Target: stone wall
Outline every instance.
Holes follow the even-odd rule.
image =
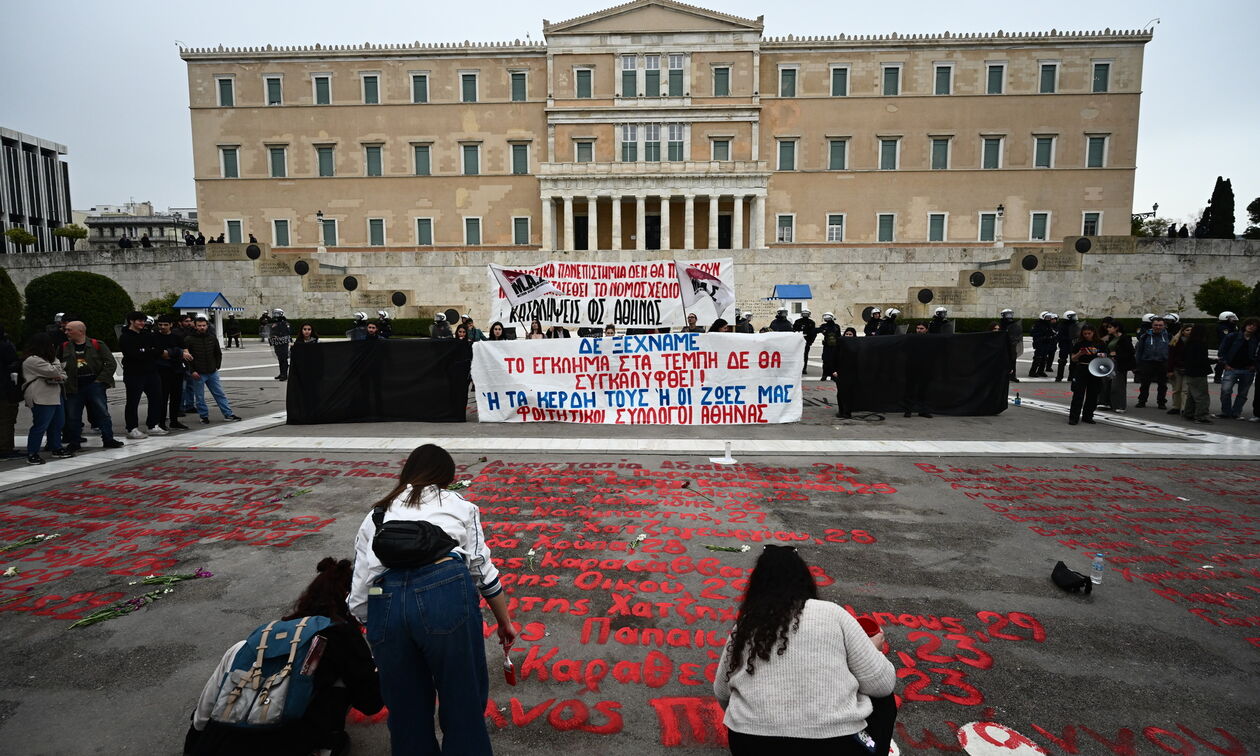
[[[1260,279],[1260,242],[1126,237],[1066,238],[1062,247],[814,247],[682,252],[550,252],[503,250],[299,254],[273,251],[259,244],[249,259],[246,245],[213,245],[202,249],[182,247],[38,254],[0,255],[0,261],[20,289],[37,276],[58,270],[83,270],[104,274],[119,282],[139,303],[167,293],[191,290],[220,291],[252,317],[266,307],[283,307],[291,317],[342,317],[360,309],[386,308],[404,317],[452,307],[484,318],[490,297],[485,266],[489,263],[528,265],[551,259],[609,262],[649,259],[696,259],[733,255],[740,307],[770,294],[775,284],[811,284],[815,298],[809,305],[816,316],[831,310],[842,323],[856,322],[864,305],[898,306],[911,317],[925,316],[942,303],[959,317],[988,317],[1009,306],[1024,318],[1046,309],[1129,316],[1172,310],[1199,317],[1192,296],[1203,281],[1222,274],[1252,284]],[[389,300],[395,290],[407,294],[406,308],[390,307]],[[346,292],[340,284],[347,274],[358,279],[356,292]],[[299,261],[307,262],[310,272],[304,277],[292,272]]]

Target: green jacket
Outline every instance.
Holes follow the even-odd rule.
[[[114,376],[118,363],[106,343],[88,337],[85,342],[85,360],[90,370],[96,377],[95,381],[107,388],[115,387]],[[68,378],[64,385],[66,394],[76,394],[78,385],[77,376],[79,372],[76,357],[75,345],[71,341],[67,341],[61,346],[60,360]]]

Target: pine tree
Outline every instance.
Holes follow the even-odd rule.
[[[1234,239],[1235,208],[1234,203],[1234,196],[1231,181],[1218,176],[1212,195],[1209,207],[1205,213],[1205,222],[1207,226],[1207,238]]]

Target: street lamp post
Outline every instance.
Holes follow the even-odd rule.
[[[995,231],[995,247],[1004,247],[1003,236],[1003,231],[1004,205],[1000,203],[996,208]]]
[[[326,251],[324,244],[324,228],[323,224],[324,216],[322,209],[317,211],[316,215],[317,223],[317,235],[316,242],[317,252],[322,252]]]

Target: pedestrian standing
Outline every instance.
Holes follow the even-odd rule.
[[[95,421],[100,431],[104,448],[119,448],[125,445],[114,437],[112,422],[108,407],[106,392],[115,385],[114,376],[117,364],[109,347],[96,339],[87,337],[85,323],[71,320],[66,326],[67,341],[60,349],[60,361],[68,379],[64,382],[67,448],[74,453],[79,450],[82,437],[83,415],[85,408],[89,408],[89,417]]]
[[[1184,356],[1185,340],[1188,336],[1189,330],[1188,325],[1177,330],[1169,341],[1168,360],[1166,366],[1166,377],[1170,387],[1170,408],[1166,410],[1168,415],[1180,415],[1183,407],[1184,391],[1184,375],[1182,371],[1182,361]]]
[[[1121,415],[1127,411],[1128,381],[1128,372],[1134,369],[1136,364],[1133,345],[1130,337],[1124,333],[1123,324],[1114,320],[1105,326],[1106,333],[1104,340],[1107,355],[1113,360],[1114,368],[1112,375],[1104,380],[1099,400]]]
[[[938,306],[934,311],[933,317],[929,321],[927,325],[928,333],[932,334],[951,335],[955,334],[955,327],[953,321],[948,318],[948,309],[943,306]]]
[[[1239,328],[1237,315],[1230,311],[1223,311],[1218,315],[1217,338],[1218,358],[1215,365],[1214,376],[1214,383],[1221,384],[1224,367],[1224,363],[1219,357],[1220,346],[1228,335],[1237,332]],[[1222,404],[1222,410],[1226,409]]]
[[[287,381],[289,369],[289,352],[292,341],[290,324],[286,317],[283,309],[276,308],[271,311],[272,322],[270,328],[270,342],[278,362],[279,373],[274,379],[280,381]]]
[[[191,359],[191,355],[184,347],[184,339],[174,331],[175,316],[164,315],[158,318],[155,340],[163,350],[163,355],[156,362],[162,393],[162,417],[158,425],[163,429],[187,430],[189,427],[180,422],[182,396],[186,382],[186,365]]]
[[[1182,412],[1182,416],[1197,423],[1210,423],[1210,398],[1208,388],[1208,377],[1213,370],[1208,354],[1205,328],[1188,323],[1183,329],[1182,338],[1183,342],[1180,371],[1184,377],[1185,397]]]
[[[126,394],[124,414],[128,438],[135,440],[145,439],[147,435],[166,435],[167,431],[158,426],[162,416],[162,401],[161,382],[157,370],[156,362],[163,354],[163,348],[155,342],[154,335],[147,328],[147,315],[138,311],[128,314],[128,327],[121,332],[120,347],[123,354],[123,375]],[[147,434],[140,425],[138,411],[142,395],[147,400],[147,410],[144,428],[148,429]]]
[[[807,309],[802,309],[800,316],[792,325],[793,330],[801,334],[805,342],[804,358],[802,370],[802,375],[806,374],[809,358],[809,353],[816,338],[817,334],[817,326],[811,317],[811,311]]]
[[[242,419],[234,413],[222,388],[218,372],[222,362],[222,352],[217,338],[209,331],[208,320],[203,316],[198,316],[195,321],[194,331],[185,341],[185,347],[193,358],[189,364],[194,385],[194,393],[195,407],[202,424],[210,424],[209,411],[205,401],[204,391],[208,389],[226,421],[234,422]]]
[[[1220,395],[1220,413],[1217,417],[1225,419],[1240,419],[1251,387],[1255,379],[1257,363],[1260,359],[1260,319],[1252,317],[1243,321],[1241,329],[1227,335],[1218,347],[1218,364],[1223,367]]]
[[[1081,326],[1075,311],[1067,310],[1057,325],[1058,331],[1058,366],[1055,381],[1059,382],[1063,381],[1066,366],[1074,343],[1078,340]]]
[[[195,412],[193,393],[195,381],[192,380],[186,361],[181,392],[181,405],[180,412],[175,416],[178,417]],[[185,341],[195,331],[192,316],[186,313],[178,316],[178,324],[171,330],[181,341]]]
[[[1008,335],[1009,348],[1008,353],[1008,381],[1013,382],[1021,382],[1016,373],[1017,357],[1023,353],[1023,339],[1021,323],[1015,319],[1012,309],[1003,309],[1000,313],[1000,318],[999,322]]]
[[[1070,358],[1071,366],[1070,376],[1072,395],[1069,414],[1069,425],[1075,425],[1082,421],[1088,424],[1095,424],[1093,417],[1096,406],[1102,381],[1090,372],[1089,367],[1092,360],[1105,355],[1105,345],[1098,339],[1094,325],[1082,324],[1080,338],[1073,345]]]
[[[836,370],[836,363],[838,355],[841,335],[841,329],[835,321],[834,314],[826,311],[823,315],[823,322],[818,331],[822,341],[822,372],[820,380],[831,380]]]
[[[32,411],[32,423],[28,433],[26,453],[28,464],[44,464],[44,460],[39,456],[40,443],[46,436],[54,458],[72,458],[74,453],[63,447],[62,436],[64,413],[62,387],[67,377],[63,367],[56,359],[56,348],[48,333],[37,333],[28,341],[27,355],[21,366],[22,393],[25,403]]]
[[[1169,355],[1171,344],[1170,334],[1166,330],[1166,321],[1162,318],[1156,318],[1152,321],[1150,330],[1140,338],[1135,348],[1136,372],[1139,383],[1139,394],[1135,407],[1140,408],[1146,407],[1152,382],[1157,383],[1157,397],[1158,407],[1162,409],[1166,407],[1167,397],[1167,382]]]
[[[259,318],[259,328],[260,342],[265,344],[269,343],[270,337],[270,328],[272,321],[271,315],[268,311],[264,311]]]
[[[242,332],[241,328],[234,314],[230,314],[227,319],[225,325],[226,344],[224,348],[232,348],[234,343],[236,348],[242,348],[240,337]]]
[[[1044,310],[1040,315],[1038,321],[1031,327],[1031,336],[1034,353],[1033,361],[1028,374],[1029,377],[1048,377],[1046,370],[1052,362],[1058,338],[1058,332],[1055,326],[1054,314]]]

